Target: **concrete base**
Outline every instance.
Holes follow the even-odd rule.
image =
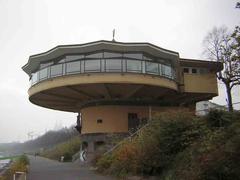
[[[80,136],[81,140],[81,150],[83,157],[79,158],[81,159],[87,163],[88,162],[92,161],[97,154],[102,151],[107,150],[114,146],[116,143],[116,141],[118,141],[128,136],[130,134],[126,133],[92,133],[90,134],[83,134]],[[100,149],[103,147],[104,145],[104,149]]]

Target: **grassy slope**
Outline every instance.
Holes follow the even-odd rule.
[[[167,114],[162,114],[151,122],[148,127],[142,130],[130,141],[122,142],[122,145],[110,154],[103,156],[97,160],[97,166],[99,171],[105,173],[118,176],[139,175],[152,175],[157,176],[161,179],[172,180],[183,180],[187,179],[196,180],[206,179],[213,180],[223,179],[225,180],[240,179],[240,119],[240,113],[232,113],[213,111],[207,117],[199,118],[185,112],[174,112]]]
[[[79,136],[76,136],[62,143],[56,145],[48,149],[47,149],[40,153],[40,155],[50,159],[56,160],[60,160],[61,155],[62,156],[66,157],[64,159],[67,161],[71,161],[71,157],[80,150],[80,140]]]

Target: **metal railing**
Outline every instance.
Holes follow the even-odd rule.
[[[135,73],[146,74],[164,77],[173,80],[176,78],[175,71],[171,66],[155,62],[144,60],[121,59],[83,59],[79,60],[68,62],[61,63],[52,65],[42,69],[32,74],[30,81],[32,86],[33,85],[44,80],[61,76],[77,74],[92,73]]]

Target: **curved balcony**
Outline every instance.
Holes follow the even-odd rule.
[[[32,86],[42,81],[53,78],[61,76],[89,73],[133,73],[146,74],[164,77],[172,80],[176,80],[175,71],[171,66],[160,63],[147,60],[138,60],[123,58],[125,59],[84,59],[64,62],[48,66],[32,74],[30,81]]]

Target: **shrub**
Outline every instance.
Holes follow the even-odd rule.
[[[207,116],[206,117],[207,123],[210,128],[213,128],[226,127],[230,125],[232,120],[233,113],[228,112],[219,110],[211,110]]]
[[[236,112],[232,113],[220,111],[211,111],[206,117],[198,118],[190,114],[185,112],[167,113],[163,113],[152,121],[144,128],[139,131],[136,136],[129,140],[124,140],[121,145],[110,154],[104,155],[97,160],[97,166],[101,172],[115,175],[122,177],[129,175],[158,175],[159,179],[174,180],[176,179],[181,180],[189,179],[194,180],[216,180],[220,179],[225,180],[232,179],[236,180],[240,179],[240,119],[240,113]]]
[[[70,161],[72,160],[72,156],[80,150],[80,141],[79,136],[77,136],[63,143],[58,144],[53,147],[49,149],[44,150],[40,155],[50,159],[56,160],[60,160],[62,155],[63,157],[64,155],[64,161]]]
[[[15,158],[10,166],[10,168],[4,173],[3,177],[0,177],[0,180],[3,180],[12,179],[14,173],[17,171],[27,172],[28,170],[29,159],[28,158],[26,155],[22,155],[20,156]]]
[[[193,116],[187,113],[163,113],[162,115],[150,122],[148,126],[138,132],[137,136],[130,141],[126,142],[114,151],[113,154],[116,158],[110,160],[112,161],[107,161],[107,165],[105,168],[101,167],[101,169],[108,169],[108,172],[115,172],[116,175],[132,173],[130,174],[140,174],[153,175],[159,174],[170,165],[172,160],[177,153],[183,151],[192,141],[200,136],[199,131],[192,122]],[[104,157],[100,159],[100,163],[104,158]]]
[[[110,168],[110,167],[114,160],[114,158],[113,154],[110,154],[103,156],[100,158],[99,159],[96,164],[98,168],[99,172],[102,172],[109,168]]]

